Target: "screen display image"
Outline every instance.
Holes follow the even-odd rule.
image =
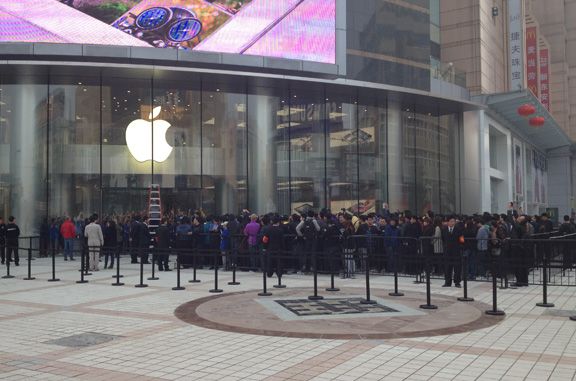
[[[0,5],[0,42],[39,42],[137,46],[255,55],[305,60],[335,64],[335,0],[1,0]]]

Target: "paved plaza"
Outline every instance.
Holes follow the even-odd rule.
[[[225,291],[219,295],[208,291],[214,287],[212,271],[199,270],[200,283],[189,283],[193,270],[182,270],[182,285],[187,289],[175,292],[176,271],[156,273],[160,280],[144,280],[150,287],[138,288],[138,267],[123,259],[122,268],[124,286],[112,287],[114,270],[101,270],[88,277],[89,284],[77,284],[79,262],[64,262],[58,257],[58,282],[47,282],[51,275],[49,258],[32,261],[35,280],[25,280],[26,262],[14,269],[15,279],[0,279],[0,379],[11,380],[403,380],[573,380],[576,376],[576,323],[566,317],[576,313],[576,287],[549,287],[549,299],[556,307],[548,309],[534,306],[542,300],[542,287],[499,290],[499,307],[507,313],[504,318],[487,316],[482,312],[490,306],[492,294],[489,283],[470,282],[469,294],[477,300],[470,303],[457,302],[461,289],[441,287],[442,281],[434,280],[432,286],[432,303],[438,305],[438,310],[421,310],[418,305],[425,303],[425,287],[406,278],[400,279],[400,288],[406,296],[390,297],[393,278],[380,276],[371,278],[373,306],[364,306],[359,302],[364,296],[364,278],[335,281],[341,292],[325,292],[330,277],[319,276],[319,293],[325,300],[312,302],[306,299],[312,292],[312,276],[288,275],[282,280],[288,287],[284,289],[272,288],[275,278],[268,283],[272,296],[258,297],[263,282],[260,274],[239,272],[237,278],[241,285],[230,286],[231,272],[219,273],[219,287]],[[148,265],[145,278],[150,277]]]

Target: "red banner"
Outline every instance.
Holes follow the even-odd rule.
[[[544,107],[545,106],[548,111],[550,111],[550,90],[549,86],[550,82],[550,56],[549,51],[546,47],[546,49],[540,49],[540,101]]]
[[[527,27],[526,30],[526,51],[527,83],[528,87],[533,93],[537,98],[539,95],[538,89],[539,85],[538,76],[538,47],[537,27]]]

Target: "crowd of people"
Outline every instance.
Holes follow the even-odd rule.
[[[485,276],[489,269],[485,266],[490,254],[497,256],[504,254],[516,262],[508,270],[515,274],[517,286],[528,286],[528,274],[533,258],[530,247],[521,241],[552,232],[554,227],[546,212],[539,216],[528,216],[511,209],[505,214],[485,214],[469,216],[436,215],[431,211],[419,217],[409,211],[392,213],[384,203],[382,212],[357,215],[343,209],[337,213],[324,209],[317,213],[311,209],[302,214],[282,215],[271,213],[259,216],[245,209],[238,215],[209,216],[200,210],[188,213],[174,212],[166,214],[158,227],[150,228],[146,216],[136,213],[119,216],[108,216],[100,219],[98,215],[56,218],[42,224],[40,231],[40,257],[61,252],[65,261],[75,261],[80,251],[85,250],[88,269],[98,272],[101,252],[105,269],[113,268],[116,254],[130,254],[132,263],[150,264],[150,254],[159,271],[170,271],[168,254],[180,252],[179,261],[182,266],[208,267],[221,266],[223,270],[266,271],[271,276],[275,271],[279,277],[285,272],[308,273],[314,268],[320,271],[340,273],[342,277],[353,277],[357,270],[369,270],[382,273],[395,271],[410,274],[421,274],[423,270],[422,256],[428,255],[433,259],[433,272],[444,275],[444,287],[460,287],[462,276],[462,257],[467,257],[467,275],[469,279]],[[2,262],[13,259],[18,266],[18,229],[14,217],[10,217],[7,225],[0,219],[0,245],[2,249]],[[568,215],[559,227],[559,234],[576,234],[576,225]]]

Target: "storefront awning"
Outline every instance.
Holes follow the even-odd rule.
[[[488,106],[488,112],[492,113],[507,123],[509,128],[528,140],[536,147],[542,150],[549,150],[572,145],[573,143],[569,137],[558,124],[553,117],[532,93],[530,90],[522,90],[513,92],[479,96],[475,100]],[[542,116],[545,120],[544,126],[539,127],[534,127],[529,124],[529,119],[518,114],[518,108],[527,103],[535,106],[537,110],[533,116]]]

